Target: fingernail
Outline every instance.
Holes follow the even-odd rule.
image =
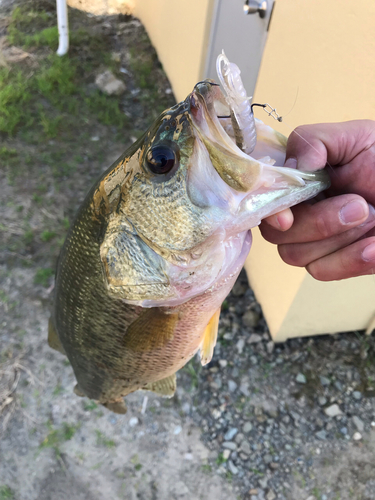
[[[296,169],[297,167],[297,159],[292,157],[291,157],[287,159],[284,165],[284,167],[289,168]]]
[[[367,205],[365,201],[357,200],[350,202],[345,205],[341,208],[339,216],[341,220],[344,224],[348,224],[356,222],[363,219],[367,215],[368,209]]]
[[[375,259],[375,243],[371,243],[363,250],[362,255],[363,260],[368,261],[374,261]]]

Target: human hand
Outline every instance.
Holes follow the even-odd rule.
[[[375,267],[375,190],[375,122],[368,119],[339,123],[308,125],[299,127],[291,134],[288,140],[286,156],[286,166],[311,171],[322,168],[328,163],[327,169],[331,178],[331,188],[324,193],[327,198],[320,201],[303,203],[267,218],[259,226],[265,240],[278,245],[279,254],[286,263],[296,266],[305,267],[314,278],[323,281],[338,280],[361,275],[372,274]]]

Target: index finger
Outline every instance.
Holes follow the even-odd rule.
[[[263,236],[266,240],[276,244],[297,243],[309,242],[322,240],[343,232],[364,222],[367,218],[369,214],[369,207],[366,201],[360,196],[353,194],[349,194],[326,199],[319,202],[313,205],[305,204],[301,204],[292,208],[294,218],[294,222],[291,228],[284,232],[278,231],[271,227],[267,223],[263,223],[259,226]]]

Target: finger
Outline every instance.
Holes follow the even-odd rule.
[[[323,168],[327,162],[331,165],[342,165],[348,163],[352,160],[362,151],[375,142],[375,122],[368,120],[357,120],[340,123],[327,123],[301,126],[296,128],[291,134],[288,139],[286,154],[287,159],[291,158],[296,160],[297,169],[311,171]]]
[[[316,279],[322,281],[329,281],[345,279],[352,277],[373,274],[375,270],[375,237],[371,237],[357,242],[332,254],[326,256],[313,262],[307,266],[307,271]]]
[[[357,195],[349,194],[326,199],[312,205],[306,204],[301,204],[292,208],[294,218],[294,222],[291,228],[285,232],[281,232],[276,230],[268,224],[261,224],[260,229],[264,238],[268,241],[276,244],[299,243],[323,240],[337,234],[344,232],[365,222],[369,215],[369,206],[363,198]]]
[[[370,215],[365,223],[342,233],[323,240],[305,243],[287,244],[279,245],[278,250],[281,257],[287,264],[300,267],[304,267],[312,262],[330,254],[334,253],[343,248],[348,246],[367,235],[375,226],[375,210],[372,210]]]
[[[292,212],[289,208],[270,216],[264,219],[265,224],[266,223],[275,229],[279,231],[284,231],[288,230],[292,226],[294,218]]]

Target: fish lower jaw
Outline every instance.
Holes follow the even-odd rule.
[[[213,285],[206,290],[205,293],[213,293],[214,291],[223,287],[228,287],[228,294],[233,286],[233,280],[236,279],[243,267],[250,250],[252,242],[251,230],[246,230],[227,240],[227,253],[225,261],[222,268]],[[234,252],[229,252],[230,244],[235,239],[242,240],[242,246]]]
[[[146,300],[142,301],[137,304],[143,307],[175,307],[204,294],[209,294],[216,293],[219,289],[226,288],[226,294],[229,293],[235,279],[243,267],[245,260],[250,250],[252,239],[250,231],[246,230],[233,235],[228,235],[221,233],[222,239],[218,240],[214,238],[203,256],[197,261],[192,263],[190,267],[182,270],[179,266],[172,265],[167,273],[171,287],[174,291],[174,296],[159,300]]]

